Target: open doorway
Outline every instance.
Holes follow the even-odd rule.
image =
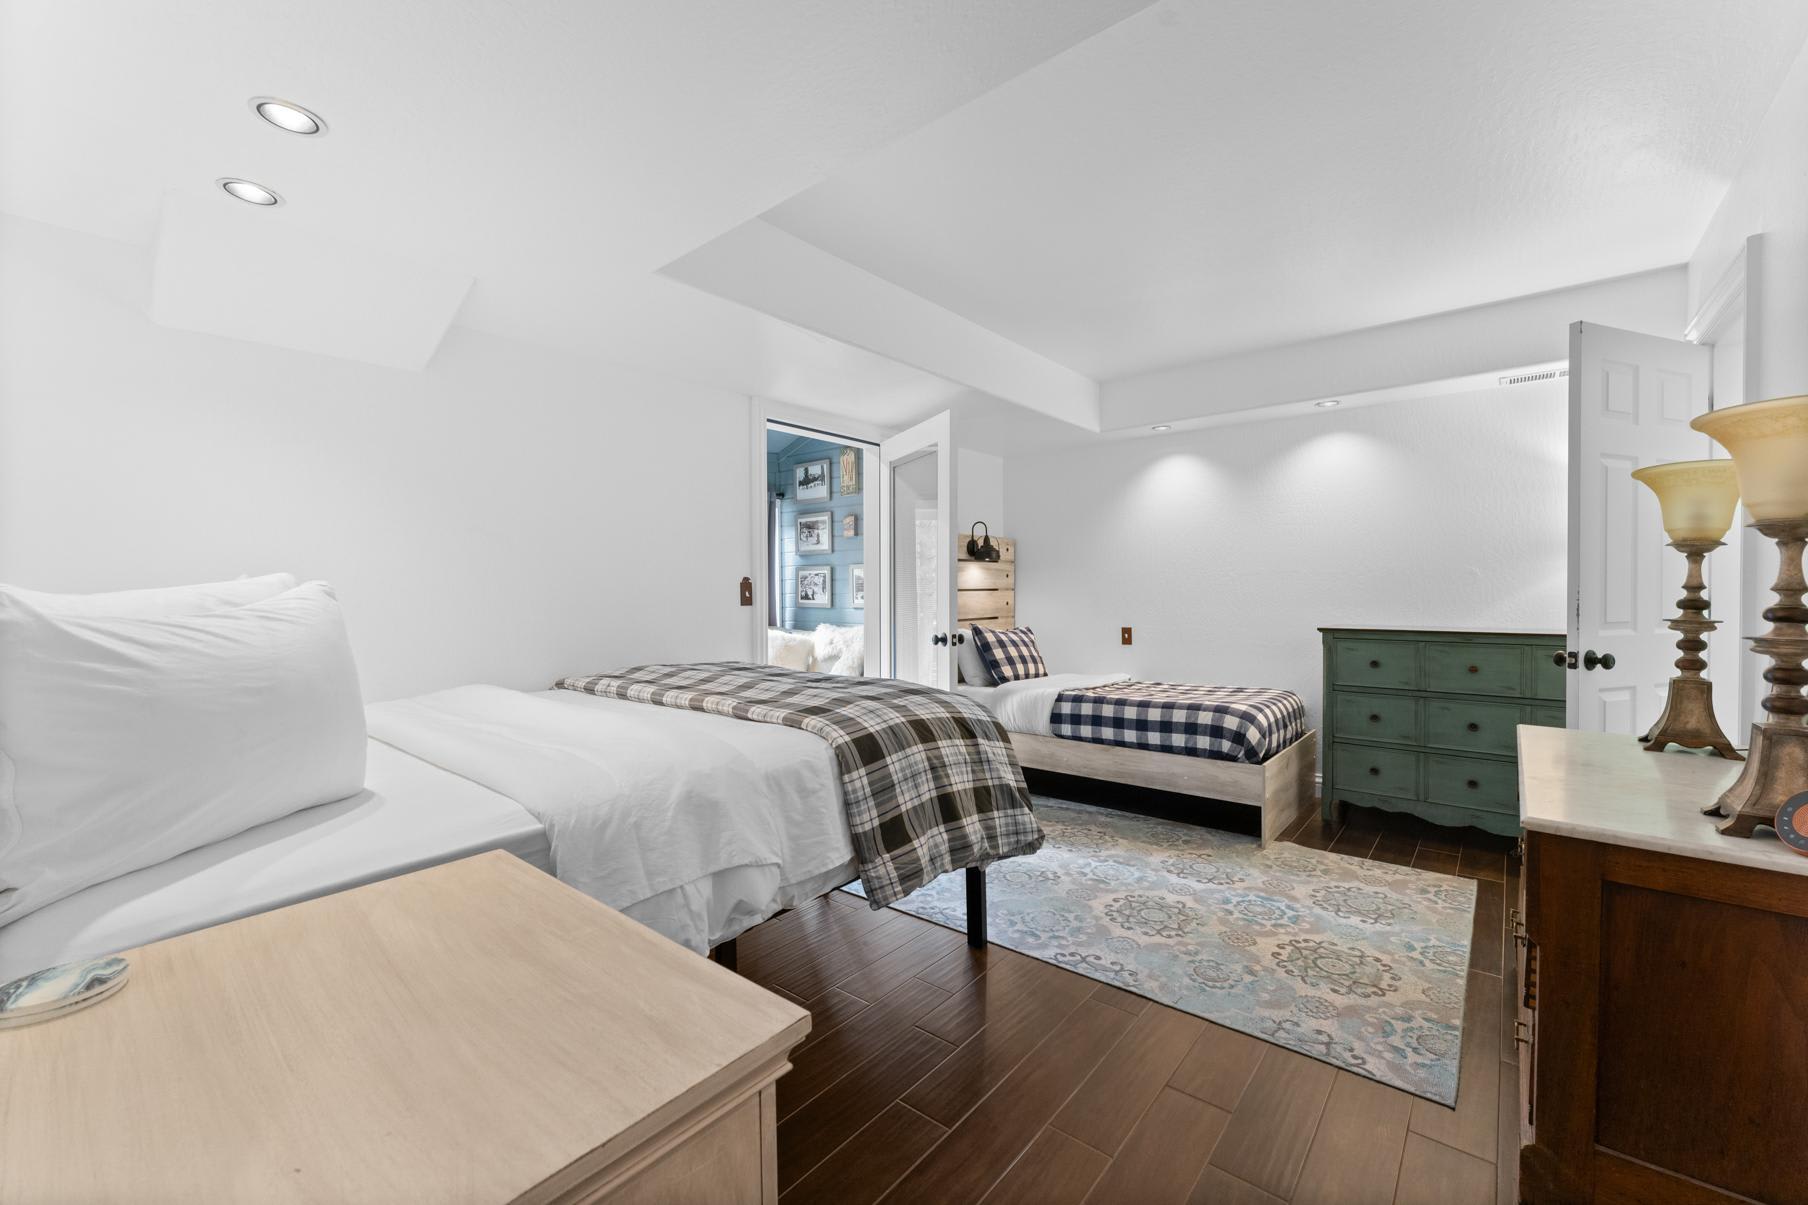
[[[868,504],[875,484],[868,479],[877,448],[867,442],[771,421],[766,426],[767,537],[766,542],[766,661],[790,668],[854,676],[877,672],[877,658],[868,656],[869,610],[868,604],[869,546],[868,521],[877,511]]]

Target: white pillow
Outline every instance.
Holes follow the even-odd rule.
[[[815,667],[818,672],[848,676],[861,676],[864,672],[864,644],[865,630],[863,626],[822,624],[816,628],[813,639]]]
[[[985,664],[977,643],[970,628],[958,648],[958,661],[961,680],[969,684],[987,687],[998,685]]]
[[[815,646],[811,635],[773,628],[768,628],[768,664],[795,670],[806,671],[811,669]]]
[[[92,594],[57,594],[0,585],[0,598],[10,598],[47,615],[59,617],[81,616],[85,617],[152,618],[203,614],[263,601],[295,588],[298,581],[289,573],[279,573],[259,577],[188,586],[130,590]]]
[[[353,795],[364,786],[365,728],[357,676],[339,605],[326,583],[313,582],[260,602],[203,615],[131,618],[50,615],[12,597],[0,597],[0,926],[90,885],[195,849],[306,807]]]

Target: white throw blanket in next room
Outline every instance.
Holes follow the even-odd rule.
[[[787,888],[799,886],[811,896],[853,875],[853,856],[837,769],[826,741],[794,729],[564,691],[534,694],[480,684],[368,707],[370,736],[509,797],[540,821],[548,833],[555,873],[562,881],[697,950],[732,935],[772,911],[797,902]]]
[[[1007,731],[1035,735],[1052,736],[1051,717],[1056,700],[1061,692],[1129,681],[1127,674],[1092,674],[1064,673],[1006,683],[989,687],[961,684],[959,690],[988,708]]]

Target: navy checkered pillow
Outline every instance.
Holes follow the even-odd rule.
[[[1001,683],[1049,676],[1032,630],[1026,627],[1001,630],[974,626],[972,634],[984,663],[996,681]]]

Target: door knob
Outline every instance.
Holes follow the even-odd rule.
[[[1558,650],[1552,653],[1552,663],[1561,668],[1574,669],[1578,668],[1578,654],[1573,650],[1566,651]]]
[[[932,636],[932,644],[940,646],[945,646],[949,644],[949,636],[945,633],[937,633]]]
[[[1584,669],[1591,671],[1598,667],[1605,670],[1612,670],[1616,664],[1616,660],[1613,654],[1598,654],[1592,649],[1585,652],[1582,661]]]

